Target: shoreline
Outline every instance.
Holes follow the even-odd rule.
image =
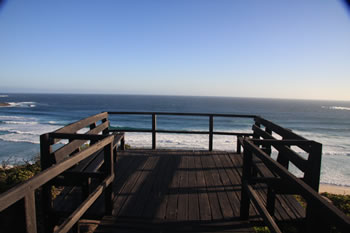
[[[348,195],[350,195],[350,187],[346,186],[341,186],[326,184],[320,184],[319,191],[319,193],[323,193],[325,192],[333,194]]]

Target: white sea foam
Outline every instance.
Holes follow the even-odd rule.
[[[4,98],[8,97],[8,95],[0,95],[0,98]]]
[[[336,106],[322,106],[322,108],[330,109],[335,110],[343,110],[350,111],[350,107]]]
[[[35,121],[38,119],[31,117],[27,117],[17,116],[13,116],[1,115],[0,118],[0,120],[6,121],[6,120],[10,121],[14,120],[23,121]]]
[[[0,120],[2,120],[0,127],[0,131],[5,132],[5,133],[0,135],[0,139],[5,141],[14,142],[25,142],[37,144],[39,143],[39,136],[44,133],[53,131],[61,127],[57,125],[45,124],[41,123],[36,119],[32,117],[27,117],[5,116],[0,116]]]
[[[9,106],[10,105],[9,107],[36,107],[36,102],[8,102]]]
[[[4,121],[1,123],[8,124],[13,124],[28,125],[34,125],[38,124],[38,122],[32,121]]]
[[[23,134],[12,133],[8,134],[0,135],[0,139],[5,141],[12,142],[24,142],[36,144],[40,144],[40,142],[39,135],[27,134]]]
[[[172,134],[160,133],[156,135],[157,139],[157,148],[177,149],[206,150],[208,149],[209,142],[208,135],[200,135],[178,134]],[[135,148],[152,148],[152,137],[150,133],[126,133],[126,143]],[[233,136],[228,136],[214,135],[213,140],[213,148],[216,150],[221,150],[232,151],[236,150],[236,142],[237,138]]]

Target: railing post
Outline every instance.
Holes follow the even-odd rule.
[[[271,145],[266,145],[264,149],[264,152],[270,156],[271,156],[271,154],[272,150]],[[272,130],[266,127],[265,131],[267,131],[265,132],[272,136]]]
[[[156,148],[156,114],[154,113],[152,113],[152,149],[155,150]]]
[[[236,152],[237,154],[241,154],[241,147],[240,138],[241,137],[237,136],[237,147]]]
[[[320,170],[321,168],[322,147],[322,146],[323,145],[315,142],[311,144],[311,150],[307,164],[307,168],[305,172],[304,178],[304,182],[305,182],[310,186],[317,192],[319,191]]]
[[[277,156],[277,162],[279,163],[287,169],[289,168],[289,161],[284,155],[284,149],[280,150],[279,151],[279,152]],[[282,141],[286,139],[287,138],[282,138]],[[288,147],[287,145],[286,147]]]
[[[36,233],[37,231],[36,213],[35,202],[35,191],[29,191],[29,193],[25,196],[24,201],[25,211],[26,229],[27,233]]]
[[[249,217],[249,215],[250,201],[248,192],[245,187],[245,184],[249,183],[252,173],[252,151],[249,149],[244,144],[247,142],[243,141],[244,154],[243,155],[243,168],[241,181],[242,185],[241,192],[241,197],[240,214],[240,218],[243,220],[247,220]]]
[[[45,232],[53,232],[54,222],[51,212],[52,208],[52,196],[51,192],[52,186],[49,181],[47,184],[43,185],[42,192],[42,208],[44,215],[44,226]],[[52,165],[52,159],[50,156],[52,149],[49,134],[44,134],[40,136],[40,155],[41,169],[42,171],[48,168]]]
[[[209,120],[209,151],[212,151],[213,149],[213,115],[210,115]]]
[[[104,149],[104,166],[105,172],[107,176],[114,176],[114,162],[113,157],[114,159],[113,152],[113,144],[111,143],[107,145],[106,145]],[[113,187],[111,182],[108,187],[105,190],[105,210],[106,214],[111,215],[113,210]]]
[[[126,150],[125,149],[125,136],[124,134],[123,139],[122,137],[120,144],[121,142],[120,146],[122,151]]]

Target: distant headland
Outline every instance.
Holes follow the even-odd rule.
[[[10,106],[10,104],[2,102],[0,102],[0,107],[3,107]]]

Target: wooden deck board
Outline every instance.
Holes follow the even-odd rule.
[[[134,226],[133,223],[140,226],[129,232],[143,232],[151,229],[145,225],[154,226],[155,232],[164,231],[175,231],[179,228],[170,227],[166,224],[182,225],[184,231],[191,231],[192,227],[197,230],[205,224],[210,225],[218,225],[219,229],[214,227],[209,231],[222,232],[254,232],[239,220],[239,214],[241,191],[242,155],[225,152],[203,152],[147,150],[131,150],[124,152],[120,152],[118,161],[116,165],[116,178],[113,185],[113,189],[115,193],[114,208],[114,222],[109,220],[101,225],[98,232],[109,232],[100,229],[113,229],[113,226],[122,229]],[[292,196],[280,196],[276,202],[276,214],[277,220],[291,220],[300,218],[304,213],[302,207],[296,206]],[[252,204],[250,214],[250,222],[262,221]],[[222,226],[232,223],[242,223],[242,228],[232,229],[227,228],[220,230]],[[258,194],[264,197],[265,191]],[[141,230],[144,223],[145,231]]]

